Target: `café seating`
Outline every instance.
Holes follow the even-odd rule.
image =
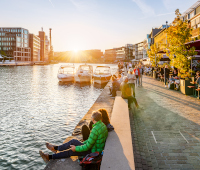
[[[189,88],[193,88],[193,96],[195,96],[195,86],[186,86]]]

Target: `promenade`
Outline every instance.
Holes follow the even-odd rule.
[[[163,83],[146,76],[143,76],[143,87],[136,88],[136,97],[141,108],[134,113],[130,113],[130,120],[135,163],[136,169],[200,169],[199,161],[200,163],[200,100],[193,97],[184,95],[179,92],[165,88]]]

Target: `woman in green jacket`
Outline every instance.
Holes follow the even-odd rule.
[[[46,145],[48,149],[55,153],[55,154],[52,155],[46,154],[41,151],[39,152],[41,156],[46,163],[51,159],[54,159],[67,158],[71,156],[85,156],[90,153],[93,152],[97,152],[101,153],[103,151],[108,134],[108,132],[107,128],[103,122],[101,121],[102,119],[101,113],[98,111],[94,111],[91,118],[94,124],[92,125],[93,127],[90,133],[89,139],[83,142],[83,143],[75,139],[73,139],[70,141],[62,145],[58,146],[47,143]],[[59,153],[56,152],[58,151]]]

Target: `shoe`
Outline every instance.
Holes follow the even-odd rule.
[[[43,159],[45,163],[48,163],[49,161],[49,155],[44,153],[40,150],[39,153],[40,155]]]
[[[164,86],[167,87],[167,85]]]
[[[58,152],[57,151],[57,150],[54,149],[54,146],[56,146],[52,144],[47,142],[46,145],[46,147],[54,153]]]

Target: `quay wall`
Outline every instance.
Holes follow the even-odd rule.
[[[72,136],[70,136],[62,143],[65,143],[72,139],[82,139],[81,130],[82,125],[87,124],[89,124],[91,117],[92,112],[101,108],[103,108],[107,109],[110,118],[111,116],[111,115],[115,99],[109,96],[109,86],[111,86],[111,82],[110,80],[104,88],[102,92],[93,105],[85,115],[80,121],[75,128],[72,134]],[[67,170],[71,169],[76,170],[81,170],[81,168],[79,165],[78,161],[78,157],[74,156],[69,158],[64,159],[52,160],[47,164],[44,170]],[[100,86],[99,84],[98,86]]]

